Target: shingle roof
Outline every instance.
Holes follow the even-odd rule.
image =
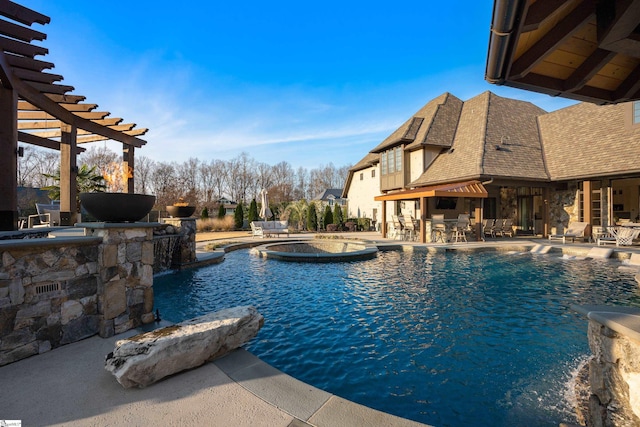
[[[640,126],[631,126],[632,105],[630,103],[604,106],[598,106],[587,103],[581,103],[541,116],[539,120],[544,149],[544,153],[551,179],[558,180],[636,173],[640,173]]]
[[[441,123],[442,120],[447,120],[453,114],[455,117],[455,110],[457,105],[461,105],[461,101],[457,98],[449,93],[445,93],[432,100],[424,106],[381,143],[370,152],[373,153],[379,153],[385,150],[402,143],[410,144],[410,145],[427,143],[447,146],[451,143],[452,133],[447,140],[446,124]],[[440,125],[433,132],[429,137],[434,120]]]
[[[327,200],[330,198],[338,199],[343,197],[342,196],[343,189],[326,189],[325,191],[317,195],[313,200]]]
[[[549,180],[542,157],[542,150],[538,134],[536,118],[546,112],[531,103],[500,97],[488,91],[464,102],[456,128],[455,135],[451,149],[439,155],[417,180],[409,184],[409,188],[440,183],[490,177],[542,180]]]
[[[350,172],[355,172],[359,170],[365,169],[379,162],[379,154],[373,153],[368,153],[365,157],[349,169]]]

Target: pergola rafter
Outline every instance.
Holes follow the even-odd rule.
[[[75,221],[76,155],[85,150],[77,144],[98,141],[114,140],[123,143],[123,161],[130,171],[134,171],[134,149],[145,145],[146,141],[138,138],[148,132],[147,128],[136,128],[136,124],[123,122],[122,118],[108,118],[110,112],[96,111],[98,104],[84,103],[86,97],[70,93],[75,87],[59,83],[64,79],[60,74],[43,71],[55,68],[53,63],[35,58],[49,54],[48,49],[31,42],[46,40],[46,34],[30,27],[36,23],[43,25],[51,22],[49,17],[8,0],[0,0],[0,16],[8,19],[0,19],[0,230],[13,230],[17,224],[17,169],[18,141],[61,151],[61,220],[69,225]],[[127,181],[126,191],[133,192],[134,182],[132,177]]]

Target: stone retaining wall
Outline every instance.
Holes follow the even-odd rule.
[[[97,333],[99,328],[98,299],[98,239],[73,239],[67,242],[53,242],[54,239],[34,239],[24,242],[0,246],[0,366],[33,355],[45,352],[55,347],[82,339]]]
[[[591,391],[589,399],[589,413],[586,425],[597,427],[602,426],[640,426],[640,342],[618,333],[594,320],[590,320],[588,330],[589,343],[593,356],[589,363],[589,380]]]
[[[154,224],[120,224],[86,223],[86,237],[47,238],[3,241],[0,245],[0,366],[97,334],[107,337],[153,321],[153,273],[154,251],[152,236]]]

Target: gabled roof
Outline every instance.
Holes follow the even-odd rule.
[[[380,144],[371,151],[371,153],[378,153],[403,143],[414,148],[427,144],[447,147],[451,145],[455,129],[452,125],[456,120],[463,102],[449,93],[444,93],[429,102],[404,123]]]
[[[342,195],[343,189],[326,189],[325,191],[317,195],[313,200],[321,200],[338,199],[342,198]]]
[[[368,153],[365,157],[349,169],[350,172],[355,172],[360,170],[365,169],[375,164],[379,163],[380,159],[379,158],[379,154],[372,153]]]
[[[576,179],[603,176],[611,176],[640,173],[640,126],[631,124],[632,118],[632,103],[601,106],[585,103],[581,103],[539,117],[539,121],[547,166],[551,179],[556,180]]]
[[[549,176],[545,168],[537,125],[537,117],[546,111],[528,102],[504,98],[488,91],[464,102],[456,127],[455,137],[449,150],[441,153],[428,167],[420,177],[407,186],[416,187],[463,180],[484,179],[488,177],[513,179],[548,180]]]

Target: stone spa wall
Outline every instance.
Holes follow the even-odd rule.
[[[86,237],[47,238],[4,241],[0,243],[0,366],[97,334],[105,338],[153,321],[153,224],[116,224],[86,223]]]

